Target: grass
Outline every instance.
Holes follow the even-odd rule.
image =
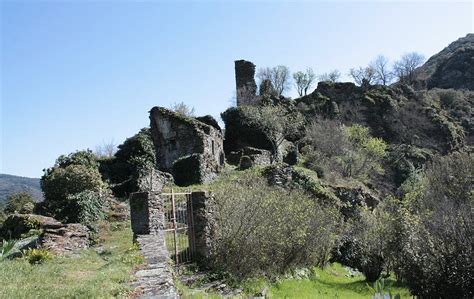
[[[368,286],[364,276],[360,274],[350,275],[347,269],[336,263],[329,266],[324,269],[315,268],[311,276],[306,279],[285,279],[275,284],[271,285],[269,289],[272,298],[356,298],[370,298],[374,295]],[[391,291],[392,294],[400,294],[401,298],[411,298],[410,292],[404,287],[398,286],[394,278],[390,277],[385,280],[385,292]]]
[[[38,265],[32,265],[24,259],[7,260],[0,263],[0,280],[2,284],[0,288],[0,298],[106,298],[127,297],[132,290],[128,284],[132,279],[133,268],[143,261],[136,246],[132,245],[132,234],[129,222],[101,224],[100,243],[102,250],[86,249],[76,256],[64,257],[56,256],[51,260]]]

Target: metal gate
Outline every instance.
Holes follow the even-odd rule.
[[[170,193],[162,193],[164,200],[165,222],[165,240],[167,248],[176,266],[191,262],[193,258],[193,254],[195,250],[194,230],[193,219],[193,214],[191,198],[191,192],[181,192],[175,193],[172,188]]]

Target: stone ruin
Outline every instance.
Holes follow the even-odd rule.
[[[161,107],[153,107],[150,112],[150,122],[152,137],[156,149],[157,165],[160,170],[172,173],[177,184],[186,185],[207,182],[213,179],[222,169],[225,163],[225,158],[223,146],[223,135],[219,127],[214,125],[205,123],[197,119],[183,116],[165,108]]]
[[[243,60],[236,60],[235,63],[236,90],[236,96],[237,106],[257,104],[259,102],[259,98],[257,95],[257,86],[255,80],[255,64],[249,61]]]

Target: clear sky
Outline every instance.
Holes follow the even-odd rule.
[[[456,39],[473,31],[473,2],[381,2],[225,1],[37,1],[1,1],[1,44],[0,173],[37,177],[42,176],[42,169],[51,166],[58,155],[86,148],[94,149],[97,145],[112,140],[119,143],[149,124],[148,111],[155,105],[170,107],[173,103],[182,101],[195,108],[198,115],[210,114],[216,117],[230,106],[235,87],[233,62],[237,59],[251,60],[259,67],[284,64],[294,71],[311,67],[319,74],[338,68],[344,75],[352,67],[366,64],[380,53],[394,60],[408,51],[417,51],[428,57],[436,53]]]

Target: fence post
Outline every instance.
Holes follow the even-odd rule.
[[[173,231],[174,241],[175,261],[177,267],[179,263],[178,250],[178,245],[177,230],[176,213],[176,209],[174,193],[173,189],[171,189],[172,209]]]

